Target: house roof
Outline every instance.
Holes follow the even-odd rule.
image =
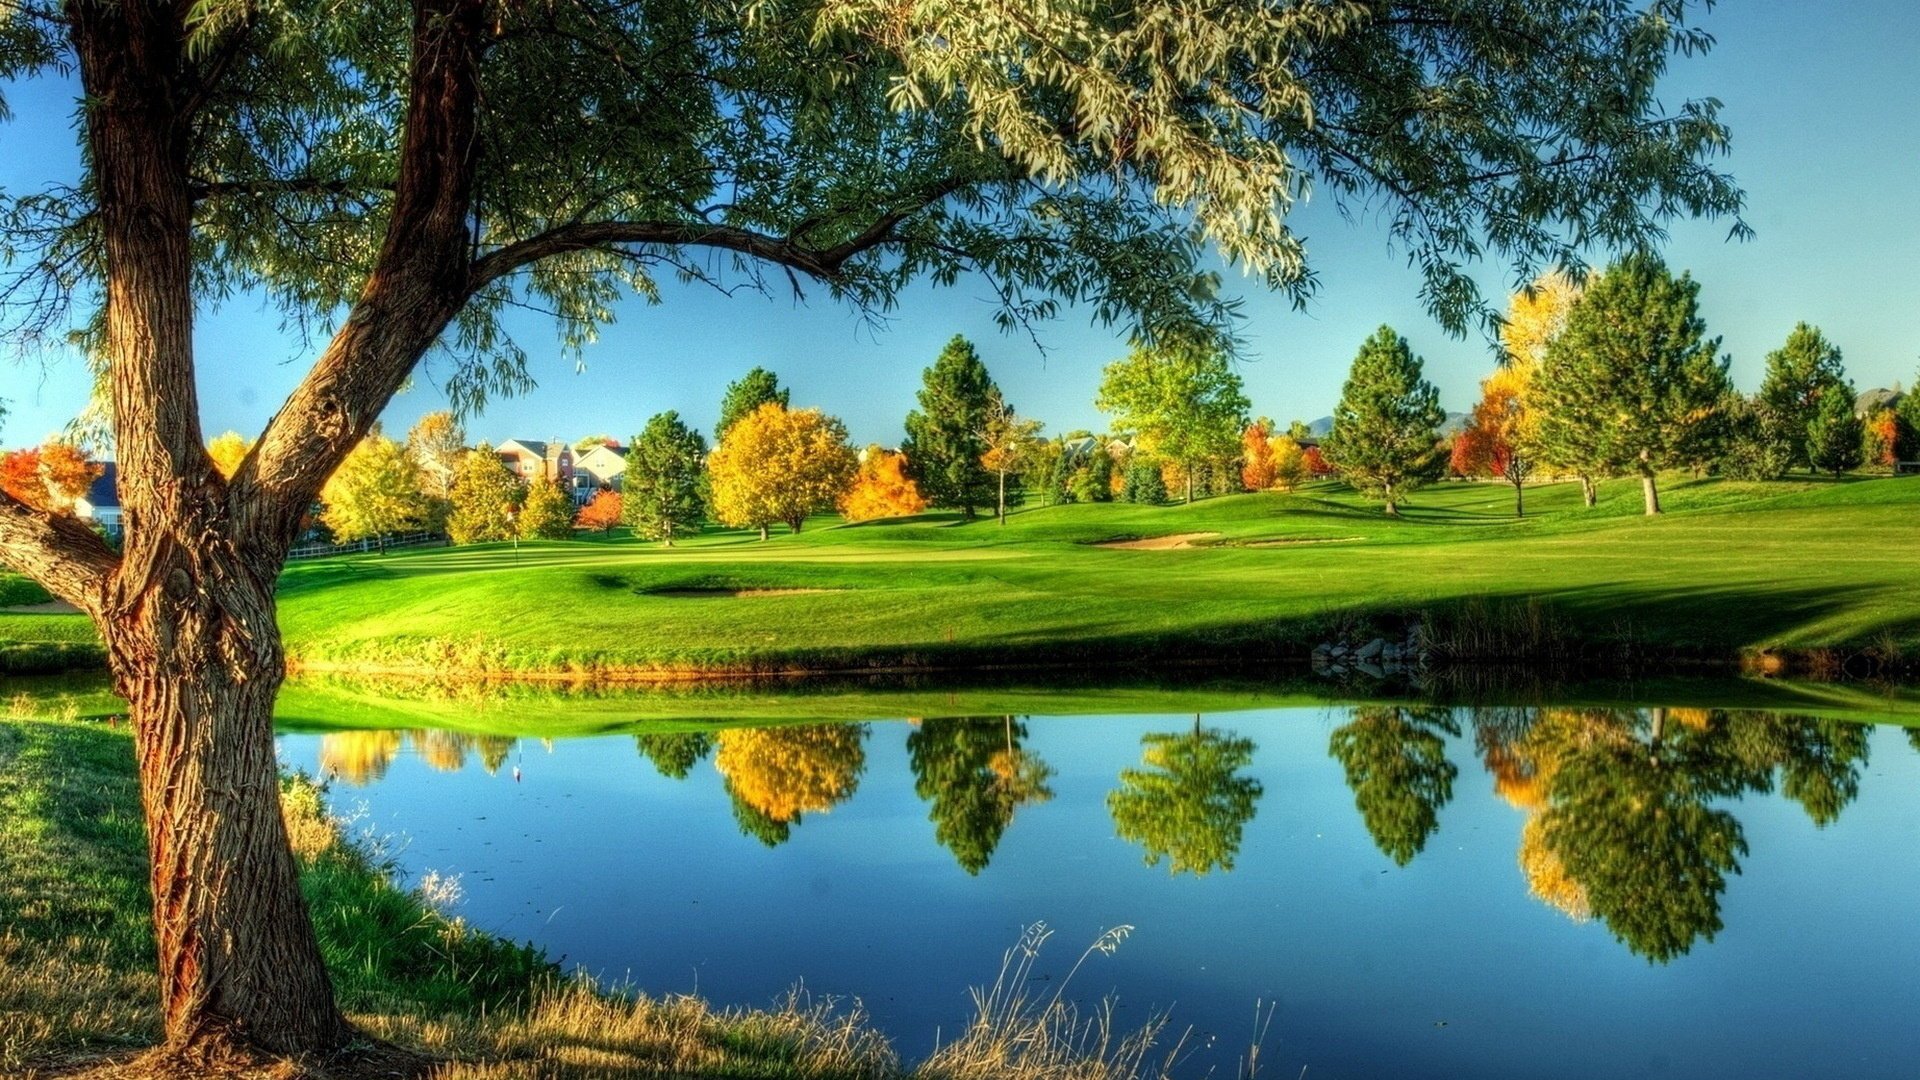
[[[510,447],[544,458],[548,449],[547,442],[543,440],[534,440],[510,438],[500,443],[496,450],[504,452]]]
[[[1855,403],[1855,411],[1857,415],[1869,415],[1883,408],[1891,407],[1902,398],[1901,392],[1886,388],[1874,388],[1862,392],[1857,395]]]
[[[89,505],[96,509],[118,508],[120,504],[117,489],[117,465],[113,462],[99,463],[102,469],[101,474],[93,480],[84,498]]]

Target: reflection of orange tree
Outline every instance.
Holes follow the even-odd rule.
[[[804,812],[826,812],[853,794],[864,766],[865,724],[823,724],[817,725],[730,729],[718,734],[715,766],[724,778],[744,830],[771,846],[786,839],[791,825],[798,823]]]

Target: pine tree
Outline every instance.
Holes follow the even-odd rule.
[[[780,387],[776,374],[757,365],[745,375],[728,386],[722,400],[719,419],[714,429],[715,445],[723,440],[728,429],[741,418],[753,412],[763,404],[774,403],[786,408],[790,407],[790,393],[788,389]]]
[[[1864,426],[1854,410],[1855,393],[1850,383],[1829,383],[1819,395],[1813,417],[1808,426],[1805,447],[1806,458],[1815,470],[1828,472],[1835,476],[1858,467],[1862,462]]]
[[[623,477],[623,512],[627,523],[639,535],[672,546],[675,536],[697,532],[704,516],[700,482],[707,446],[701,435],[684,424],[673,410],[652,416],[643,432],[632,440]]]
[[[1726,360],[1718,358],[1719,338],[1708,339],[1698,311],[1698,284],[1685,274],[1675,278],[1657,256],[1637,253],[1619,262],[1591,281],[1584,297],[1570,312],[1565,329],[1549,346],[1532,388],[1541,457],[1562,467],[1590,469],[1593,476],[1629,471],[1641,476],[1647,515],[1660,513],[1656,470],[1687,465],[1701,459],[1703,441],[1719,431],[1718,418],[1731,389]]]
[[[1412,353],[1406,340],[1384,324],[1362,347],[1355,360],[1333,416],[1333,427],[1323,445],[1325,453],[1351,486],[1383,502],[1386,513],[1393,516],[1406,493],[1438,475],[1445,462],[1440,452],[1438,427],[1445,418],[1436,389],[1422,377],[1423,362]]]
[[[1126,469],[1120,500],[1128,503],[1152,505],[1164,504],[1167,500],[1168,492],[1160,465],[1156,462],[1145,460],[1134,460]]]
[[[987,449],[985,434],[996,388],[972,344],[956,334],[924,374],[916,411],[910,412],[905,420],[906,438],[901,446],[917,484],[934,505],[960,509],[965,519],[972,520],[977,508],[993,502],[993,483],[981,460]]]
[[[1766,371],[1759,396],[1770,430],[1769,435],[1786,449],[1792,466],[1817,469],[1809,454],[1808,432],[1819,408],[1819,401],[1827,389],[1845,383],[1842,352],[1826,340],[1819,329],[1803,322],[1796,325],[1781,348],[1766,356]],[[1847,402],[1850,408],[1854,399],[1849,392]]]

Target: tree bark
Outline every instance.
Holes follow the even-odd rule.
[[[997,518],[999,524],[1004,527],[1006,520],[1006,472],[1001,470],[998,474],[998,485]]]
[[[1650,472],[1643,472],[1642,476],[1644,507],[1644,513],[1648,516],[1658,515],[1662,512],[1658,495],[1656,477]]]
[[[1595,506],[1597,502],[1597,492],[1595,483],[1591,476],[1582,473],[1579,477],[1582,489],[1583,504],[1587,509]]]
[[[1523,485],[1520,481],[1513,484],[1515,491],[1515,507],[1516,519],[1524,518],[1524,502]]]

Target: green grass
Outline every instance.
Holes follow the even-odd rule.
[[[1225,496],[1188,506],[1077,505],[1020,510],[1004,528],[987,519],[963,524],[949,514],[853,527],[820,518],[801,534],[759,543],[743,532],[705,534],[670,550],[624,538],[404,552],[295,564],[282,579],[281,620],[292,656],[311,665],[466,672],[759,671],[986,665],[1027,662],[1129,663],[1156,659],[1297,654],[1337,632],[1480,604],[1494,611],[1534,604],[1584,649],[1722,660],[1760,649],[1873,648],[1884,654],[1920,650],[1920,479],[1800,480],[1761,484],[1675,478],[1666,485],[1662,518],[1641,518],[1637,482],[1603,484],[1601,505],[1583,510],[1574,483],[1530,488],[1526,520],[1511,518],[1511,490],[1498,484],[1441,484],[1419,491],[1401,519],[1388,519],[1337,484],[1317,484],[1294,495]],[[16,620],[35,619],[36,640],[77,640],[87,632],[73,616],[0,616],[0,639],[24,635]],[[1182,533],[1217,533],[1192,550],[1102,549],[1098,542]]]

